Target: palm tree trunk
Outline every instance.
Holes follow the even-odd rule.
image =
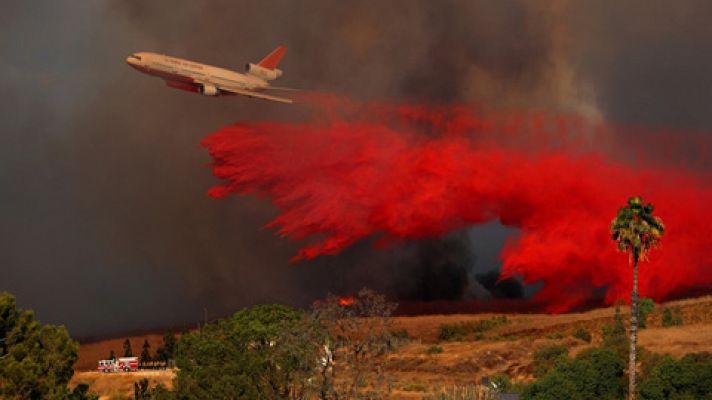
[[[630,335],[629,373],[629,400],[635,400],[636,396],[636,358],[637,336],[638,314],[637,310],[638,306],[638,257],[636,253],[633,256],[634,265],[633,272],[633,286],[631,296],[631,312]]]

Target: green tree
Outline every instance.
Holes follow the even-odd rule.
[[[323,338],[327,335],[302,312],[280,305],[261,305],[239,311],[231,317],[214,323],[208,323],[199,331],[183,335],[176,347],[175,358],[178,369],[175,381],[175,390],[178,398],[195,399],[301,399],[313,394],[312,387],[314,381],[309,379],[316,374],[321,347],[317,338]]]
[[[163,345],[158,348],[156,352],[156,358],[167,362],[174,358],[174,354],[177,341],[175,334],[173,332],[169,332],[164,335],[163,340]]]
[[[638,308],[638,324],[639,328],[647,328],[647,318],[650,313],[654,311],[655,306],[653,300],[649,298],[643,298],[640,300],[640,304]]]
[[[133,356],[131,344],[130,340],[128,338],[124,341],[123,345],[124,353],[124,357],[131,357]]]
[[[642,400],[694,399],[712,399],[712,353],[697,353],[688,355],[679,360],[667,356],[655,366],[649,375],[640,383],[640,396]]]
[[[604,349],[590,349],[581,353],[573,360],[566,359],[559,361],[549,373],[526,388],[522,396],[522,400],[619,400],[624,394],[624,372],[625,364],[614,350],[602,348]]]
[[[636,392],[636,360],[638,304],[638,262],[647,259],[648,252],[656,246],[664,231],[664,225],[660,218],[653,215],[654,207],[651,203],[645,204],[639,195],[628,199],[627,205],[619,209],[611,225],[612,240],[616,243],[618,250],[629,254],[629,262],[633,267],[633,282],[631,294],[631,316],[629,362],[629,399],[634,400]]]
[[[142,351],[140,357],[141,362],[146,362],[151,361],[150,346],[150,345],[147,339],[146,338],[142,347]]]
[[[73,374],[72,367],[77,357],[78,344],[71,339],[63,326],[43,325],[36,321],[32,311],[18,309],[14,296],[0,291],[0,399],[66,399],[70,394],[67,385]]]
[[[107,359],[110,360],[112,360],[116,358],[115,355],[115,353],[113,349],[111,349],[109,355]]]

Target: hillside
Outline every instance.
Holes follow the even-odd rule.
[[[601,342],[601,329],[613,321],[614,309],[610,307],[585,312],[555,315],[539,314],[508,314],[509,324],[488,331],[482,340],[437,342],[441,324],[450,324],[465,321],[477,321],[489,318],[495,314],[399,317],[395,318],[395,328],[407,330],[411,341],[390,355],[387,364],[387,373],[394,381],[394,398],[420,398],[425,394],[418,389],[477,382],[483,376],[505,373],[514,379],[527,381],[532,379],[531,358],[537,349],[554,344],[567,345],[573,354]],[[668,353],[677,357],[691,352],[712,351],[712,296],[676,301],[657,306],[655,311],[649,318],[649,328],[641,330],[639,344],[651,351],[662,354]],[[119,338],[82,345],[73,383],[88,383],[105,398],[120,393],[132,395],[133,382],[147,376],[151,381],[170,385],[172,371],[119,374],[101,374],[87,371],[95,368],[97,358],[104,358],[112,348],[118,353],[124,340]],[[681,308],[684,325],[677,327],[661,327],[662,307],[677,307]],[[130,338],[135,352],[139,351],[144,339],[148,339],[154,350],[160,342],[161,334],[153,334]],[[594,336],[592,345],[574,338],[570,335],[579,328],[587,329]],[[441,353],[429,355],[428,350],[434,344],[443,349]],[[622,307],[623,316],[630,311],[626,307]]]

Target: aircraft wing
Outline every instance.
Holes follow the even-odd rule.
[[[289,104],[294,103],[292,99],[274,96],[241,88],[230,86],[226,86],[222,85],[218,88],[224,91],[249,97],[256,98]]]

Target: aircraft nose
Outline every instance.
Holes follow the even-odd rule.
[[[136,59],[131,56],[130,56],[126,58],[126,63],[130,65],[135,65],[137,61]]]

